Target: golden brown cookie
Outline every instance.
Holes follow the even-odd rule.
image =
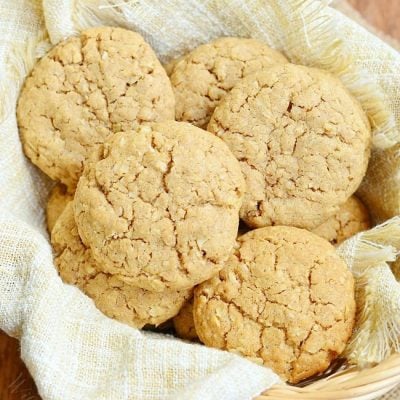
[[[176,333],[178,337],[186,340],[195,341],[199,340],[194,324],[193,315],[193,298],[186,303],[179,312],[173,319],[173,323]]]
[[[239,163],[220,139],[187,123],[165,122],[143,127],[136,132],[119,133],[107,140],[97,162],[89,163],[79,182],[75,196],[75,217],[83,242],[91,248],[94,256],[105,272],[116,274],[122,279],[142,288],[155,291],[188,289],[214,275],[231,253],[235,244],[239,221],[238,214],[242,201],[244,185]]]
[[[78,37],[73,37],[57,45],[37,63],[31,74],[26,80],[19,99],[17,113],[19,126],[26,155],[41,169],[53,179],[59,180],[73,190],[82,172],[84,163],[90,151],[96,148],[113,133],[128,129],[136,129],[139,124],[144,123],[174,119],[174,98],[171,85],[165,71],[151,48],[139,34],[125,29],[110,27],[99,27],[86,30]]]
[[[179,291],[167,291],[160,293],[155,293],[132,286],[120,280],[115,276],[99,272],[95,261],[92,257],[90,250],[82,243],[77,230],[73,214],[72,202],[70,202],[57,221],[51,235],[52,242],[56,255],[54,262],[63,281],[77,286],[86,294],[92,298],[97,308],[108,316],[117,320],[135,327],[140,328],[147,324],[158,325],[173,317],[191,295],[191,290]]]
[[[361,201],[355,196],[351,196],[340,208],[338,212],[318,227],[312,230],[312,232],[324,238],[334,245],[338,245],[345,240],[358,233],[367,230],[371,227],[371,223],[369,213],[367,209]]]
[[[295,383],[322,371],[343,351],[352,331],[355,315],[354,283],[352,275],[343,260],[336,254],[335,249],[329,242],[305,230],[291,227],[268,227],[252,231],[238,238],[238,249],[220,273],[195,289],[193,313],[198,336],[206,345],[239,353],[257,362],[263,363],[289,382]]]
[[[247,185],[247,190],[241,211],[241,218],[250,226],[286,225],[312,229],[324,222],[355,192],[365,173],[370,153],[371,132],[367,118],[360,107],[338,79],[323,71],[290,64],[283,64],[266,69],[240,81],[221,102],[215,110],[207,129],[224,140],[240,162]]]
[[[47,204],[46,209],[46,218],[48,231],[50,234],[58,218],[61,214],[68,203],[73,199],[73,195],[67,192],[66,185],[58,184],[54,186],[54,187],[50,193]]]
[[[169,64],[166,68],[169,74],[174,89],[176,101],[176,120],[181,121],[186,121],[205,129],[214,110],[220,101],[240,79],[259,70],[277,63],[288,63],[287,59],[280,53],[264,43],[254,39],[224,37],[199,47],[180,59]]]

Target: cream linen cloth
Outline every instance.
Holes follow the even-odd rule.
[[[199,44],[220,36],[250,36],[260,39],[281,50],[294,62],[325,68],[337,74],[362,103],[374,126],[374,145],[376,154],[383,154],[399,141],[400,109],[400,57],[398,53],[361,27],[320,1],[288,0],[265,1],[191,0],[86,1],[82,0],[0,0],[0,310],[0,328],[20,339],[22,356],[36,382],[39,391],[43,399],[81,400],[102,399],[216,399],[221,400],[250,399],[280,380],[273,372],[235,355],[180,341],[171,337],[138,331],[107,318],[97,311],[92,302],[77,289],[62,283],[53,267],[51,250],[45,228],[43,210],[51,182],[24,158],[19,139],[15,115],[15,105],[21,84],[37,58],[43,55],[53,44],[90,26],[99,25],[116,25],[139,31],[153,47],[162,61],[166,62]],[[400,221],[396,218],[389,223],[389,227],[366,236],[359,236],[345,244],[341,251],[358,274],[379,262],[388,268],[386,261],[393,261],[400,245],[390,234],[382,238],[381,232],[399,233]],[[381,221],[399,214],[399,174],[393,163],[383,162],[380,177],[372,188],[368,180],[374,179],[374,168],[372,164],[363,189],[363,197],[369,206],[373,205],[375,218]],[[385,352],[398,348],[388,340]],[[360,331],[367,337],[372,334],[362,327]],[[365,362],[386,354],[368,356]],[[355,337],[355,351],[360,335]]]

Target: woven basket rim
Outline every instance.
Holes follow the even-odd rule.
[[[305,399],[310,400],[314,399],[323,400],[372,400],[388,392],[400,383],[400,353],[396,353],[375,366],[370,368],[362,369],[350,366],[349,368],[339,371],[325,378],[319,380],[304,387],[293,386],[286,384],[276,384],[253,400],[278,400]]]

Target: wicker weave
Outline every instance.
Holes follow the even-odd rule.
[[[400,354],[396,354],[373,368],[366,369],[361,371],[356,368],[351,368],[340,371],[324,379],[319,380],[303,388],[284,384],[275,385],[266,392],[256,398],[255,400],[276,400],[305,399],[309,400],[313,399],[326,400],[370,400],[375,399],[391,390],[400,383]]]

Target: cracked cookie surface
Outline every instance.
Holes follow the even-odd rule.
[[[18,122],[25,153],[40,169],[53,179],[61,181],[72,191],[76,185],[89,152],[100,145],[107,137],[118,131],[136,128],[141,123],[174,119],[174,97],[171,85],[166,73],[150,47],[139,34],[125,29],[109,27],[100,27],[86,30],[78,37],[71,38],[57,45],[36,64],[31,74],[26,80],[19,99],[17,112]]]
[[[324,71],[290,64],[285,64],[266,69],[244,79],[236,85],[215,110],[207,129],[224,140],[240,162],[247,186],[247,190],[241,211],[241,217],[251,228],[272,225],[284,225],[313,229],[333,215],[338,209],[357,189],[365,173],[370,153],[371,130],[365,113],[339,80]]]
[[[195,341],[199,340],[194,324],[193,315],[193,298],[186,303],[179,312],[173,319],[173,323],[176,333],[178,337],[186,340]]]
[[[105,142],[104,148],[96,162],[89,162],[78,184],[74,202],[76,222],[83,242],[91,248],[94,256],[105,272],[116,274],[122,279],[139,287],[155,291],[170,289],[180,290],[192,287],[216,274],[233,251],[239,222],[238,212],[241,206],[244,189],[244,183],[239,164],[228,148],[221,140],[207,132],[183,122],[164,122],[142,127],[136,132],[118,133]]]
[[[56,254],[55,264],[63,281],[78,287],[93,300],[97,308],[109,317],[138,328],[148,324],[157,326],[176,315],[181,307],[191,296],[191,290],[179,291],[168,291],[156,293],[135,287],[124,282],[112,275],[99,272],[95,261],[92,257],[90,249],[85,246],[80,239],[73,215],[72,201],[66,207],[56,224],[52,232],[52,244]]]
[[[62,213],[68,203],[73,199],[73,195],[67,192],[65,185],[61,184],[57,184],[51,191],[49,195],[48,201],[46,207],[46,221],[49,234],[52,230],[58,218]]]
[[[182,308],[178,314],[173,318],[173,323],[177,336],[183,339],[194,341],[199,341],[199,337],[198,337],[194,323],[193,314],[193,298],[191,298]],[[241,222],[239,226],[238,236],[242,236],[250,231],[248,227]]]
[[[176,120],[185,121],[205,129],[215,108],[223,97],[228,93],[238,80],[259,70],[277,63],[288,63],[287,59],[280,53],[264,43],[254,39],[224,37],[199,47],[177,60],[172,61],[166,68],[169,74],[174,90],[176,101]]]
[[[268,227],[252,231],[238,238],[238,248],[218,275],[200,285],[195,289],[193,310],[196,329],[200,340],[210,346],[239,353],[257,362],[264,363],[289,382],[295,383],[325,370],[333,359],[343,351],[352,331],[355,314],[354,283],[352,274],[329,242],[305,230],[291,227]]]
[[[337,245],[341,243],[345,240],[358,233],[367,230],[371,228],[371,223],[369,213],[365,205],[355,196],[351,196],[340,208],[338,212],[318,227],[312,230],[312,232],[324,238],[334,245]]]

